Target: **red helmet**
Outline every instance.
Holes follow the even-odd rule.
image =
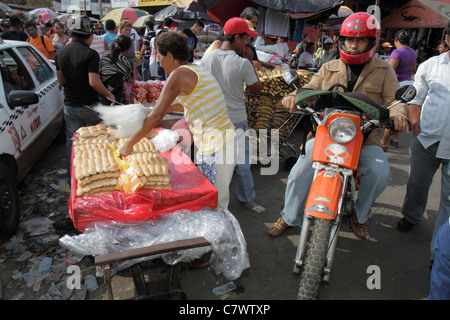
[[[380,26],[378,21],[375,16],[365,12],[358,12],[351,15],[344,20],[341,26],[339,38],[340,36],[339,45],[340,57],[343,62],[349,64],[360,64],[368,62],[374,55],[376,51],[380,37]],[[346,50],[344,42],[346,37],[365,38],[369,38],[369,43],[368,47],[364,52],[356,54]]]

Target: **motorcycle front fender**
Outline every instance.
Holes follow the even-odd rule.
[[[326,170],[323,170],[318,173],[311,186],[311,189],[305,207],[305,214],[318,218],[334,220],[338,213],[338,208],[343,188],[343,177],[339,173]]]

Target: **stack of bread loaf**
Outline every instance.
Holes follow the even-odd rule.
[[[159,156],[159,152],[155,148],[152,142],[148,138],[144,138],[134,145],[132,152],[128,155],[126,159],[131,167],[132,167],[139,178],[144,178],[144,188],[163,189],[172,189],[169,183],[170,179],[170,173],[168,167],[168,163],[166,159]],[[126,141],[126,137],[118,140],[117,145],[117,149],[120,149]]]
[[[118,185],[118,180],[122,173],[121,168],[113,151],[119,149],[125,142],[127,138],[117,139],[113,136],[114,131],[101,124],[96,126],[84,127],[78,129],[73,139],[73,146],[74,158],[73,162],[74,170],[74,174],[77,181],[77,196],[85,196],[98,195],[113,191],[119,190]],[[144,138],[134,146],[130,155],[124,160],[133,170],[142,183],[143,188],[166,189],[170,189],[170,174],[167,160],[159,156],[158,152],[148,138]]]

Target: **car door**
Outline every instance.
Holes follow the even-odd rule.
[[[42,126],[46,126],[48,121],[51,121],[62,112],[63,100],[62,88],[57,81],[55,68],[51,62],[42,56],[38,50],[31,46],[26,46],[24,47],[17,47],[18,52],[23,58],[26,66],[31,69],[30,73],[36,85],[35,90],[39,97],[40,121]]]
[[[36,125],[42,117],[39,111],[39,104],[24,106],[18,106],[14,107],[7,103],[9,91],[16,90],[34,90],[34,84],[27,70],[24,66],[21,60],[12,48],[6,49],[0,50],[0,62],[2,86],[0,94],[2,103],[1,104],[2,111],[6,113],[6,117],[2,117],[1,129],[8,132],[14,143],[16,151],[25,146],[34,137],[36,130]]]

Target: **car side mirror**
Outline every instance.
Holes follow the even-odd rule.
[[[14,90],[9,93],[8,98],[9,96],[8,101],[11,106],[16,107],[22,106],[26,107],[30,105],[39,103],[39,98],[37,94],[33,92],[25,90]]]

